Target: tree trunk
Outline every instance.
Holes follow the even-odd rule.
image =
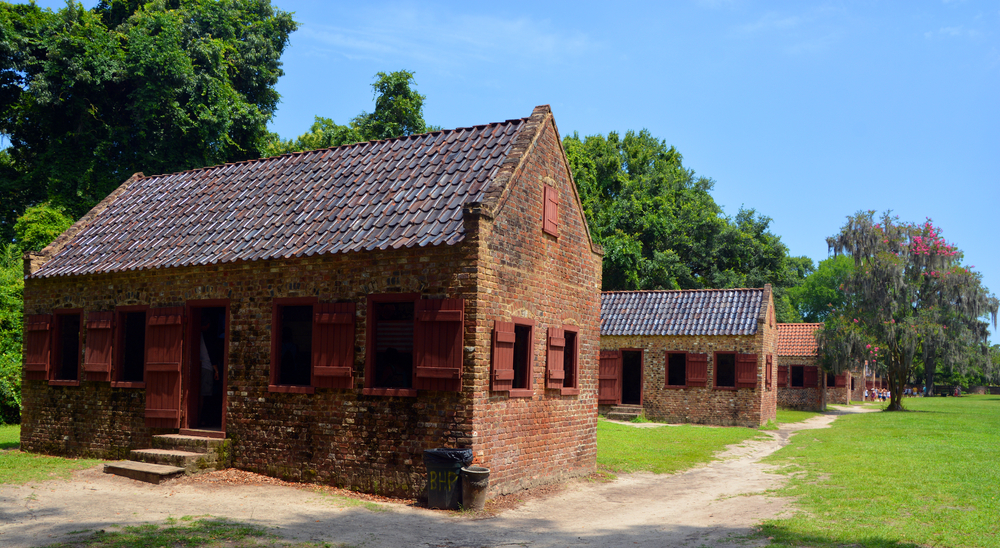
[[[887,373],[890,395],[890,401],[885,411],[900,411],[904,410],[902,404],[902,387],[904,383],[905,375],[905,367],[901,356],[895,356],[890,363]]]
[[[925,384],[927,391],[926,395],[929,396],[933,395],[934,391],[934,384],[936,369],[936,355],[932,354],[925,357],[924,364],[924,370]]]

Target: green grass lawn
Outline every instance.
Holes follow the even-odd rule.
[[[805,431],[793,436],[791,444],[764,461],[784,466],[783,472],[791,475],[789,482],[777,495],[798,497],[801,513],[790,519],[765,522],[759,535],[773,538],[772,546],[842,547],[847,546],[886,547],[933,546],[964,547],[1000,547],[1000,396],[970,396],[959,398],[911,398],[903,402],[910,412],[882,412],[840,416],[831,428]]]
[[[782,409],[777,409],[776,422],[779,423],[792,423],[804,421],[815,416],[821,415],[823,414],[819,412]]]
[[[20,425],[2,425],[0,429],[0,484],[22,484],[33,481],[41,481],[62,478],[68,478],[73,470],[88,468],[98,464],[102,461],[90,459],[72,459],[31,454],[19,451]]]
[[[698,464],[709,462],[714,454],[729,445],[736,444],[759,435],[758,431],[742,427],[721,428],[687,425],[651,428],[639,428],[599,420],[597,428],[597,464],[600,469],[615,473],[626,473],[640,471],[649,471],[655,473],[671,473],[691,468]]]

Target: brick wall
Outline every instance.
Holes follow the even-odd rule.
[[[791,367],[799,365],[806,366],[817,366],[818,363],[815,356],[780,356],[780,362],[782,366],[788,366],[787,385],[779,387],[777,393],[777,406],[781,408],[801,410],[820,411],[825,410],[825,374],[822,369],[818,369],[818,387],[791,387],[792,371]]]
[[[229,354],[225,417],[227,436],[233,440],[233,467],[288,479],[328,483],[369,492],[410,496],[422,494],[425,480],[422,450],[440,446],[472,448],[477,462],[492,469],[491,493],[496,494],[593,471],[596,457],[596,381],[601,259],[591,248],[551,116],[534,115],[538,129],[519,150],[525,154],[493,209],[496,217],[466,208],[464,240],[455,245],[134,272],[26,280],[25,314],[49,313],[62,307],[105,312],[124,305],[177,306],[196,300],[220,299],[229,301]],[[464,362],[461,392],[419,391],[415,397],[364,396],[367,295],[411,292],[426,298],[465,298]],[[79,386],[50,386],[44,381],[25,382],[22,447],[35,452],[120,458],[131,449],[147,447],[156,431],[144,426],[145,393],[143,389],[111,388],[109,383],[82,381]],[[317,389],[311,394],[269,392],[272,305],[277,297],[316,297],[320,302],[353,301],[356,305],[354,389]],[[536,319],[533,398],[514,398],[488,390],[493,321],[513,316]],[[544,389],[544,328],[566,324],[580,326],[579,395],[567,395]],[[542,178],[560,190],[560,237],[554,238],[541,233]],[[191,366],[186,351],[183,372]]]
[[[839,388],[835,384],[826,383],[825,388],[825,400],[827,404],[833,404],[846,405],[850,403],[851,397],[851,372],[844,372],[845,378],[845,386]],[[821,375],[827,376],[826,373],[821,371]],[[828,377],[826,380],[829,381]]]

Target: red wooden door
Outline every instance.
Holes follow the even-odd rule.
[[[621,397],[621,385],[620,385],[622,362],[621,354],[619,350],[601,350],[600,355],[599,371],[598,400],[598,404],[616,404],[620,403]]]
[[[145,374],[146,392],[146,426],[156,428],[179,428],[181,416],[181,370],[183,343],[183,307],[171,307],[167,308],[150,309],[147,322]]]

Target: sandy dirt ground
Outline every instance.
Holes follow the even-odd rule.
[[[789,437],[799,430],[828,427],[842,410],[767,432],[767,438],[729,447],[709,464],[674,475],[626,474],[611,482],[576,480],[543,496],[531,497],[519,506],[489,517],[453,512],[433,511],[403,504],[378,504],[379,511],[316,490],[278,485],[215,485],[179,480],[157,486],[104,474],[101,467],[76,472],[71,481],[51,481],[19,486],[0,486],[0,546],[7,548],[35,547],[81,537],[80,531],[94,531],[113,526],[163,522],[168,517],[211,515],[273,528],[278,534],[289,538],[364,546],[448,547],[546,547],[585,546],[650,547],[749,546],[730,537],[748,534],[754,525],[789,511],[789,500],[763,494],[782,485],[785,479],[759,461],[788,443]]]

